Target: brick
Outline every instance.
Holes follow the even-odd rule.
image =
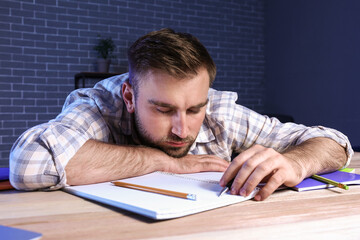
[[[56,62],[58,62],[59,57],[67,56],[68,54],[68,50],[66,49],[67,50],[61,49],[47,49],[46,52],[48,56],[56,56],[56,60],[57,58]]]
[[[7,121],[3,123],[3,127],[6,128],[13,128],[22,127],[26,124],[25,121],[21,120],[22,121],[16,120],[12,121]]]
[[[35,100],[33,99],[13,99],[12,101],[12,105],[15,106],[35,106]]]
[[[0,6],[0,15],[10,15],[10,8],[6,7]]]
[[[46,112],[47,110],[46,106],[42,107],[38,106],[25,106],[25,113],[35,113]]]
[[[47,6],[46,5],[45,10],[48,13],[52,13],[57,15],[57,19],[60,21],[62,21],[59,17],[64,14],[66,14],[66,10],[67,9],[56,6]]]
[[[67,10],[71,9],[75,9],[78,8],[78,3],[76,2],[70,1],[72,2],[64,1],[58,1],[58,5],[59,7],[63,7],[67,9]]]
[[[46,41],[57,42],[66,42],[67,39],[66,36],[49,35],[48,35],[46,37]]]
[[[7,83],[1,83],[0,81],[0,91],[12,90],[11,89],[11,85]]]
[[[55,28],[40,26],[36,26],[35,28],[35,32],[39,34],[45,34],[56,35],[57,33],[57,29]]]
[[[5,151],[1,152],[1,167],[8,167],[9,165],[9,157],[11,146],[12,145],[11,143],[8,147],[8,151]],[[3,160],[4,159],[6,160]]]
[[[36,120],[38,121],[27,121],[26,124],[26,129],[30,128],[37,125],[41,124],[48,121],[48,120],[43,121],[45,120],[40,121]]]
[[[58,45],[58,49],[73,49],[77,50],[78,48],[78,44],[70,43],[59,43]]]
[[[36,12],[44,12],[45,10],[45,6],[37,4],[32,3],[28,3],[22,2],[22,8],[28,10],[30,10]]]
[[[40,63],[57,63],[58,61],[58,57],[54,56],[37,56],[36,59],[37,62]]]
[[[24,83],[35,84],[35,85],[40,84],[45,84],[47,83],[46,78],[36,77],[31,77],[25,76],[23,81]]]
[[[33,84],[13,84],[13,85],[12,89],[16,91],[34,91],[35,89],[35,85]]]
[[[75,30],[73,29],[82,30],[89,30],[89,24],[80,23],[74,22],[70,22],[69,24],[69,28]]]
[[[5,91],[1,90],[0,93],[0,99],[5,98],[5,99],[8,98],[21,98],[21,92],[10,91],[9,93],[9,91]]]
[[[21,127],[15,129],[14,132],[13,136],[19,137],[21,135],[27,130],[28,130],[28,122],[30,121],[27,121],[27,124],[25,126]]]
[[[21,114],[14,114],[14,119],[19,119],[28,121],[26,120],[36,120],[36,115],[34,114],[29,114],[23,113]]]
[[[23,68],[24,64],[23,62],[13,61],[1,61],[0,64],[1,67],[6,68]]]
[[[59,63],[74,64],[79,64],[79,58],[67,57],[62,57],[60,58],[59,59]]]
[[[71,22],[74,23],[78,22],[78,17],[79,19],[78,15],[70,15],[60,14],[58,17],[58,21],[61,21],[71,23]]]
[[[8,114],[4,113],[3,113],[1,114],[0,115],[0,121],[7,120],[13,120],[14,118],[13,119],[13,114],[7,113]]]
[[[36,105],[39,106],[52,106],[56,105],[54,106],[58,105],[58,102],[55,100],[47,100],[49,99],[45,100],[39,99],[40,100],[36,100]]]
[[[34,70],[22,69],[13,69],[12,72],[14,76],[35,76],[35,72]]]
[[[78,30],[68,29],[58,29],[58,34],[64,36],[78,36]]]
[[[57,5],[57,0],[36,0],[36,2],[35,0],[36,4],[42,5],[46,5],[55,6]]]
[[[12,39],[12,44],[16,46],[29,47],[33,47],[35,46],[35,42],[32,40],[15,39],[14,39]]]
[[[34,48],[26,47],[25,49],[24,47],[23,53],[27,55],[37,55],[35,56],[42,55],[46,55],[46,50],[44,49]]]
[[[58,91],[58,87],[57,86],[43,85],[38,84],[37,86],[36,84],[36,91],[42,91],[47,93],[56,92]]]
[[[36,72],[36,76],[39,77],[51,77],[58,76],[58,71],[42,70],[37,70]]]
[[[0,44],[0,51],[2,54],[6,53],[10,53],[17,54],[22,53],[22,48],[17,46],[1,46]]]
[[[11,135],[13,135],[13,131],[14,133],[13,129],[5,129],[1,128],[0,131],[0,136]]]
[[[23,18],[34,18],[34,11],[25,10],[13,9],[15,8],[11,9],[11,16],[19,16]]]
[[[9,98],[6,99],[0,98],[0,106],[7,106],[11,105],[11,101],[13,101]]]
[[[88,15],[88,11],[86,10],[77,8],[77,9],[68,8],[67,10],[67,14],[72,15],[80,16],[79,17],[79,22],[85,22],[85,23],[88,21],[82,21],[80,18],[84,19],[83,18],[83,16],[87,16]]]
[[[48,99],[52,99],[56,98],[60,99],[64,99],[66,98],[68,94],[63,92],[48,92],[50,93],[46,93],[46,98]]]
[[[22,22],[22,18],[17,16],[1,15],[0,16],[0,22],[9,23],[14,23],[21,24]]]
[[[12,54],[12,60],[15,61],[23,61],[24,63],[29,62],[34,62],[35,60],[35,56],[31,55],[17,54]]]
[[[42,35],[34,33],[23,33],[23,38],[26,39],[37,41],[44,41],[45,39],[46,38]]]
[[[44,69],[46,68],[46,64],[44,63],[39,63],[25,62],[24,64],[24,68],[31,69]]]
[[[2,144],[0,146],[0,151],[10,151],[10,150],[12,146],[12,144],[7,143],[6,145],[3,141]]]
[[[62,108],[63,103],[62,105],[61,103],[61,106],[55,107],[48,107],[47,110],[48,113],[56,114],[56,115],[60,113]]]
[[[55,20],[50,20],[46,21],[46,26],[49,27],[55,28],[58,29],[63,28],[67,28],[67,23],[65,22],[60,22],[54,19]]]

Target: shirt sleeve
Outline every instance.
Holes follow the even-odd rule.
[[[11,149],[10,158],[10,179],[11,183],[16,189],[25,190],[33,190],[38,189],[49,190],[53,190],[61,188],[67,185],[66,180],[65,167],[68,162],[85,142],[90,139],[96,139],[102,141],[108,141],[110,133],[105,121],[99,111],[97,106],[94,101],[89,98],[85,100],[83,99],[74,102],[67,106],[57,118],[49,122],[34,127],[28,130],[20,136]]]
[[[351,145],[347,137],[342,133],[334,129],[321,126],[316,126],[308,127],[301,124],[290,123],[282,123],[277,119],[259,114],[245,107],[237,105],[234,115],[233,128],[236,129],[237,135],[242,137],[237,137],[236,145],[241,151],[250,147],[255,144],[259,144],[266,147],[270,147],[280,152],[285,150],[290,146],[298,145],[309,139],[319,137],[324,137],[332,139],[346,149],[348,159],[345,165],[346,167],[350,162],[353,152]],[[247,131],[244,132],[244,126],[246,126]]]

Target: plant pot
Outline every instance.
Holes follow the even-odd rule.
[[[97,62],[98,72],[109,72],[109,68],[111,61],[110,59],[104,59],[100,58],[102,59],[97,59]]]

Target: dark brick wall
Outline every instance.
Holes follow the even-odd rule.
[[[1,0],[0,11],[0,166],[8,166],[9,149],[18,136],[27,129],[37,124],[45,122],[55,117],[60,111],[65,98],[74,89],[73,76],[79,71],[95,71],[96,54],[92,49],[97,40],[97,35],[114,38],[117,47],[116,58],[113,62],[110,72],[123,72],[127,69],[126,50],[131,43],[140,36],[151,31],[165,27],[170,27],[176,30],[192,33],[200,39],[208,49],[217,65],[218,73],[214,88],[235,91],[239,93],[239,102],[258,111],[263,111],[264,51],[264,0],[148,0],[144,1],[130,0],[21,0]]]

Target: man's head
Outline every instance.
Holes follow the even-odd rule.
[[[196,138],[205,117],[206,105],[208,101],[207,95],[210,86],[215,77],[216,69],[212,59],[203,45],[194,37],[188,34],[178,33],[168,29],[150,33],[136,41],[129,49],[130,82],[123,85],[122,92],[124,101],[129,112],[134,113],[137,133],[142,144],[160,149],[169,155],[175,157],[181,157],[186,155]]]
[[[178,79],[183,79],[197,74],[200,68],[204,68],[208,71],[210,87],[215,78],[216,72],[216,67],[211,57],[206,49],[195,36],[185,33],[177,33],[170,29],[163,29],[158,31],[154,31],[140,38],[131,45],[128,51],[129,73],[130,84],[132,85],[135,90],[135,94],[137,94],[137,90],[142,81],[142,76],[147,74],[148,70],[155,69],[160,70]]]

